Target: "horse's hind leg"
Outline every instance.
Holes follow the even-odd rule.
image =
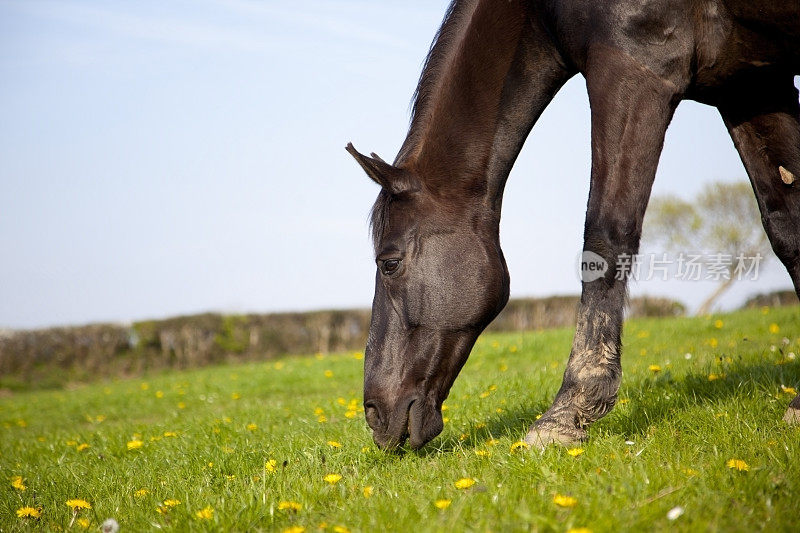
[[[576,331],[562,385],[550,409],[533,425],[525,439],[529,445],[543,447],[553,442],[568,444],[584,439],[588,425],[610,412],[615,403],[621,378],[620,343],[626,287],[625,258],[637,254],[644,215],[667,127],[678,101],[676,87],[635,63],[626,55],[605,56],[590,64],[586,78],[592,113],[592,174],[584,237],[584,251],[599,255],[609,267],[603,275],[594,281],[584,276]]]
[[[762,221],[775,253],[788,270],[797,293],[800,298],[800,105],[798,101],[798,93],[793,84],[791,75],[783,75],[772,78],[754,80],[753,84],[744,84],[738,92],[727,99],[719,108],[731,136],[745,166],[755,193],[762,216]],[[800,424],[800,394],[791,403],[785,417],[788,423]]]

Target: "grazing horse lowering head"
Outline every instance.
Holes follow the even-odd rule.
[[[414,171],[389,165],[376,156],[365,157],[348,144],[348,150],[372,179],[383,187],[371,212],[377,271],[371,323],[365,357],[364,402],[366,417],[377,445],[383,448],[398,447],[408,439],[412,448],[419,448],[440,433],[443,427],[441,406],[479,334],[504,306],[508,297],[509,277],[497,237],[497,222],[466,202],[452,202],[453,191],[431,191]],[[438,194],[451,194],[444,203]]]
[[[378,272],[365,364],[365,412],[378,446],[391,449],[407,440],[417,449],[442,431],[441,405],[479,333],[501,309],[508,298],[508,274],[499,244],[498,230],[504,185],[528,133],[560,87],[579,71],[585,77],[591,112],[592,134],[591,184],[584,229],[584,249],[600,256],[610,266],[600,278],[583,280],[576,330],[562,384],[551,407],[534,422],[525,439],[531,447],[574,443],[587,438],[587,427],[613,409],[621,380],[621,338],[628,273],[619,260],[637,255],[642,224],[667,127],[680,100],[691,99],[717,107],[748,172],[773,249],[785,265],[800,297],[800,186],[800,105],[793,77],[800,74],[800,8],[796,1],[754,3],[746,0],[693,1],[587,0],[453,0],[431,47],[416,92],[409,132],[393,165],[346,148],[382,190],[373,210],[373,229]],[[800,425],[800,397],[791,402],[785,421]]]

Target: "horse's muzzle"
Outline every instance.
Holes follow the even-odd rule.
[[[409,398],[400,402],[390,411],[381,409],[377,402],[370,400],[365,401],[365,412],[367,421],[373,431],[373,440],[378,447],[385,450],[394,450],[404,445],[407,440],[412,449],[418,449],[437,436],[443,429],[442,415],[439,411],[418,398]]]

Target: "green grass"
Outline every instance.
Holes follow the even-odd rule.
[[[361,365],[358,354],[284,359],[274,362],[167,373],[143,379],[98,383],[68,390],[19,393],[0,398],[0,530],[67,530],[74,515],[64,502],[72,498],[86,499],[93,508],[77,513],[94,531],[105,518],[115,517],[125,531],[164,530],[273,531],[302,525],[308,531],[334,531],[337,525],[353,531],[395,530],[474,531],[562,531],[583,526],[596,531],[643,530],[795,531],[800,517],[800,430],[780,422],[791,396],[780,386],[800,388],[800,359],[791,359],[790,352],[800,353],[800,308],[745,311],[702,319],[636,320],[626,324],[622,399],[612,413],[592,427],[582,455],[572,456],[563,448],[510,451],[537,415],[545,410],[559,386],[571,341],[571,330],[484,335],[449,395],[444,433],[421,451],[390,455],[374,449],[360,410]],[[24,505],[43,509],[39,520],[17,518],[16,510]],[[576,498],[576,506],[566,509],[553,503],[555,494]],[[730,459],[744,460],[750,471],[738,471],[725,466]],[[182,502],[162,515],[156,509],[167,498]],[[283,500],[302,504],[299,512],[278,509]],[[472,487],[460,490],[453,483],[463,477],[476,480]],[[209,506],[214,510],[211,520],[197,518],[196,512]],[[11,477],[23,476],[25,492],[11,487]],[[686,513],[669,522],[667,512],[680,505]],[[433,504],[438,499],[452,501],[443,511]],[[342,475],[336,484],[323,480],[330,473]],[[142,441],[139,449],[128,450],[131,441]],[[275,472],[264,468],[274,458]],[[77,519],[70,529],[82,530]]]

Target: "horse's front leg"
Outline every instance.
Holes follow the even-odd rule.
[[[610,411],[615,403],[622,373],[620,361],[621,335],[628,272],[624,267],[625,259],[637,254],[644,215],[666,130],[679,99],[675,84],[662,79],[627,56],[605,53],[589,64],[586,76],[592,115],[592,173],[584,236],[584,251],[598,254],[609,267],[600,278],[591,280],[584,276],[576,331],[562,385],[550,409],[532,426],[525,440],[531,446],[543,447],[551,443],[571,444],[586,438],[587,427]]]

